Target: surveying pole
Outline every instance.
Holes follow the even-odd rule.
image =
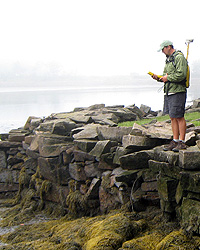
[[[187,39],[185,43],[187,46],[187,53],[186,60],[188,60],[189,50],[189,44],[195,40],[193,39]]]

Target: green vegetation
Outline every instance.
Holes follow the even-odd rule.
[[[132,127],[134,123],[136,123],[140,125],[144,124],[148,124],[149,123],[153,120],[160,121],[165,121],[170,119],[168,115],[164,115],[166,116],[162,116],[149,119],[143,119],[136,121],[130,121],[119,123],[118,126],[123,126]],[[200,126],[200,113],[198,112],[194,112],[190,113],[186,113],[185,116],[186,121],[189,122],[193,123],[196,126]]]
[[[18,250],[40,250],[60,250],[71,249],[78,250],[82,249],[87,250],[111,250],[122,249],[126,250],[131,249],[159,250],[168,249],[183,249],[187,250],[200,248],[200,236],[195,236],[187,237],[176,222],[166,222],[160,209],[155,207],[148,207],[147,211],[138,213],[128,211],[126,208],[118,210],[114,210],[107,214],[93,217],[83,217],[74,219],[68,215],[58,218],[51,217],[47,218],[44,214],[30,213],[30,211],[22,212],[18,204],[16,207],[9,207],[0,212],[2,219],[0,223],[0,227],[12,224],[13,220],[17,219],[16,227],[8,227],[6,232],[0,235],[1,246],[0,249],[11,250],[13,249]],[[27,222],[28,215],[30,216]],[[23,216],[18,216],[20,214]]]

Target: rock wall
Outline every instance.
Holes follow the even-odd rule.
[[[72,112],[53,114],[46,118],[29,117],[24,127],[12,130],[7,134],[1,135],[0,148],[0,193],[2,197],[16,195],[16,202],[23,202],[29,210],[42,209],[50,203],[60,210],[60,214],[71,213],[74,217],[91,216],[125,206],[136,211],[144,211],[147,206],[159,206],[167,220],[178,218],[183,228],[188,233],[200,233],[200,146],[200,128],[188,124],[186,140],[189,149],[176,153],[163,151],[163,145],[167,143],[172,139],[171,126],[169,122],[160,122],[154,121],[150,124],[142,126],[136,124],[132,127],[118,127],[117,122],[136,120],[147,116],[158,115],[158,112],[154,112],[148,107],[142,105],[140,109],[134,105],[128,107],[118,106],[106,107],[102,104],[92,106],[88,108],[77,108]],[[199,110],[197,105],[195,111]]]

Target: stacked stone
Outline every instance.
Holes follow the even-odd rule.
[[[169,219],[174,215],[179,218],[183,226],[187,231],[198,232],[199,224],[200,189],[199,185],[200,155],[199,128],[188,124],[186,142],[189,148],[178,153],[163,151],[163,144],[167,143],[172,139],[171,126],[169,122],[158,122],[154,121],[150,124],[141,126],[136,124],[132,127],[117,127],[118,122],[140,119],[145,116],[158,115],[149,109],[146,114],[143,105],[141,110],[134,105],[129,107],[118,106],[106,107],[102,104],[92,106],[88,108],[77,108],[72,112],[53,114],[46,118],[29,117],[23,129],[12,130],[7,137],[5,135],[1,137],[0,148],[0,162],[1,166],[0,181],[1,193],[7,194],[18,191],[18,200],[22,199],[26,192],[29,192],[29,200],[34,201],[34,208],[39,202],[40,208],[45,206],[45,202],[50,202],[61,205],[65,212],[76,214],[76,216],[91,215],[121,207],[126,204],[136,211],[141,211],[150,205],[161,207],[163,213],[169,215]],[[191,213],[193,218],[188,223],[188,217]],[[190,206],[195,207],[194,212],[191,211]]]
[[[24,141],[26,135],[30,133],[29,132],[23,129],[17,129],[19,130],[14,130],[9,133],[9,137],[8,135],[3,135],[1,136],[0,147],[0,197],[2,198],[7,197],[11,197],[16,194],[19,188],[19,176],[21,169],[23,165],[26,160],[26,152],[23,148],[22,141]],[[35,167],[31,164],[32,166],[29,171],[30,173],[34,173],[35,170],[31,171],[31,169]],[[29,160],[27,163],[30,162]]]
[[[89,108],[77,108],[72,112],[53,114],[46,118],[33,117],[29,117],[24,128],[14,129],[7,134],[2,134],[0,144],[0,191],[1,197],[12,196],[19,192],[24,188],[33,187],[36,191],[32,199],[45,199],[54,202],[65,204],[65,200],[69,192],[69,187],[68,183],[70,179],[74,179],[78,183],[76,189],[80,189],[83,195],[85,195],[83,182],[87,181],[87,190],[89,184],[98,186],[99,181],[94,185],[95,180],[93,178],[100,177],[104,169],[113,169],[114,167],[102,166],[107,164],[103,160],[99,163],[98,155],[92,154],[88,154],[101,138],[100,132],[97,132],[98,127],[117,127],[117,123],[129,120],[136,120],[148,115],[152,112],[149,107],[147,114],[134,105],[125,108],[123,105],[107,107],[103,104],[90,106]],[[109,141],[101,153],[109,152],[110,148],[116,146],[121,138],[117,138],[116,141]],[[45,180],[51,182],[51,188],[46,192],[40,190]],[[116,138],[122,136],[115,134]],[[93,193],[87,196],[93,197]],[[124,128],[120,130],[124,131]]]

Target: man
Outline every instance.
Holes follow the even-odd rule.
[[[186,95],[186,87],[185,82],[186,84],[187,66],[187,62],[184,56],[180,51],[176,51],[173,46],[173,42],[166,40],[160,45],[160,49],[158,51],[162,51],[166,56],[166,62],[163,73],[163,75],[160,79],[156,74],[152,76],[155,80],[164,82],[164,114],[169,114],[171,121],[172,130],[173,134],[173,139],[170,144],[165,146],[164,149],[165,151],[170,150],[177,152],[180,150],[187,148],[185,144],[186,122],[184,116],[185,111]]]

